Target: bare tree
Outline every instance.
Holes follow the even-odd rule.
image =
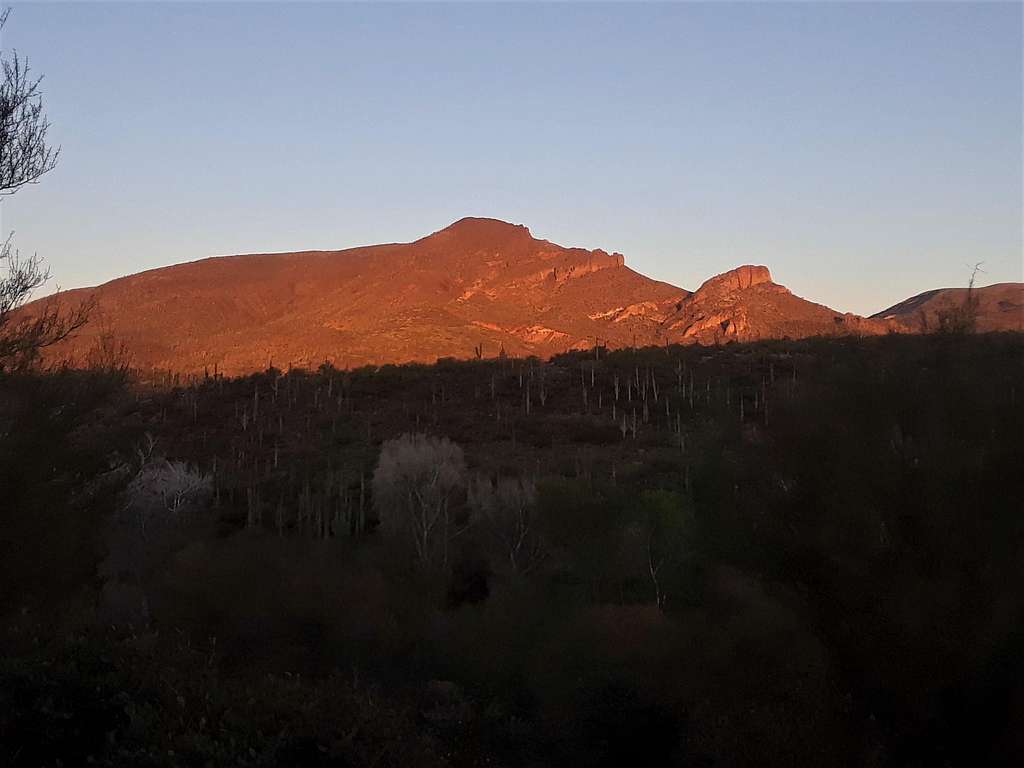
[[[407,434],[384,443],[373,479],[374,502],[380,516],[381,524],[385,531],[412,539],[418,561],[425,565],[438,558],[446,564],[449,541],[463,530],[457,527],[451,513],[451,501],[456,492],[465,487],[466,465],[462,449],[447,438],[432,437],[422,434]]]
[[[35,290],[50,279],[49,270],[44,268],[36,255],[23,260],[8,238],[0,248],[0,371],[27,368],[36,362],[44,349],[70,337],[86,323],[96,302],[90,297],[73,305],[63,306],[59,292],[30,312],[16,312],[31,299]]]
[[[961,304],[940,308],[936,313],[937,331],[941,333],[962,334],[970,334],[976,331],[979,306],[979,300],[975,290],[976,277],[979,272],[985,273],[981,268],[983,262],[974,263],[965,298]]]
[[[11,195],[24,185],[36,183],[40,177],[55,167],[60,151],[47,143],[47,133],[50,125],[43,110],[41,86],[42,78],[32,75],[27,59],[20,59],[16,52],[2,60],[3,81],[0,85],[0,195]],[[9,8],[0,15],[0,28],[4,27],[9,13]]]
[[[155,525],[166,525],[179,522],[183,518],[200,510],[207,504],[212,492],[212,477],[182,462],[162,460],[148,463],[142,467],[125,491],[125,510],[131,513],[141,536],[145,538],[149,529]]]
[[[534,481],[515,478],[501,478],[494,484],[489,477],[478,476],[469,487],[469,505],[477,513],[499,550],[500,555],[513,574],[528,574],[543,562],[547,554],[545,543],[537,528],[535,513],[537,493]]]
[[[125,342],[118,339],[113,330],[105,324],[101,324],[99,333],[96,337],[95,342],[86,353],[84,360],[85,366],[88,370],[106,375],[112,379],[122,381],[127,378],[131,363],[131,354]]]
[[[660,611],[666,610],[669,594],[669,575],[682,564],[687,552],[691,523],[691,517],[682,498],[678,494],[662,490],[642,492],[637,504],[635,521],[628,531],[633,544],[632,548],[638,564],[650,578],[656,605]]]
[[[36,290],[50,279],[50,274],[36,255],[24,259],[13,246],[11,236],[7,236],[0,248],[0,370],[23,367],[36,361],[42,349],[64,340],[85,324],[93,302],[85,301],[63,312],[57,297],[45,303],[34,314],[15,317],[15,311],[28,302]],[[41,85],[42,78],[33,76],[27,60],[20,58],[16,52],[2,58],[3,77],[0,83],[0,198],[13,194],[26,185],[33,184],[55,167],[61,150],[48,144],[47,133],[50,125],[43,109]],[[0,13],[0,28],[4,27],[10,9]]]

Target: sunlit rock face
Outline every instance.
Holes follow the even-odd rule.
[[[567,248],[533,236],[527,227],[487,218],[465,218],[411,243],[378,245],[338,251],[314,251],[222,257],[168,267],[115,280],[99,287],[66,292],[59,300],[73,304],[94,295],[99,303],[98,320],[76,338],[48,352],[53,360],[84,361],[103,328],[127,344],[135,366],[189,372],[248,373],[272,365],[316,367],[326,361],[341,367],[404,362],[432,362],[441,357],[472,358],[476,353],[549,356],[576,348],[659,343],[660,323],[688,291],[645,277],[626,267],[623,255],[598,249]]]
[[[773,282],[769,269],[764,266],[745,265],[708,279],[698,290],[694,295],[694,299],[703,296],[719,295],[752,287],[755,285]]]
[[[708,279],[696,292],[681,301],[677,309],[664,322],[664,334],[670,342],[713,344],[734,340],[747,341],[769,338],[794,338],[821,335],[873,334],[884,332],[887,327],[885,323],[842,314],[823,306],[795,296],[786,288],[773,282],[770,270],[766,266],[745,265]]]
[[[545,357],[575,349],[690,343],[711,344],[737,340],[883,332],[895,322],[842,314],[800,298],[774,282],[767,266],[745,265],[708,279],[695,293],[643,276],[626,266],[623,255],[598,249],[568,248],[534,237],[526,226],[485,218],[466,218],[411,243],[368,246],[353,249],[219,257],[143,272],[93,288],[65,292],[56,300],[72,305],[94,296],[98,304],[94,319],[77,337],[46,351],[48,362],[84,363],[104,333],[127,345],[134,367],[192,373],[217,370],[226,374],[242,374],[274,367],[332,365],[350,367],[504,354]],[[30,315],[39,304],[25,308]]]

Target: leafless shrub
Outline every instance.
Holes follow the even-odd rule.
[[[140,533],[145,537],[150,527],[176,522],[201,510],[207,503],[212,492],[212,478],[183,462],[162,460],[146,463],[125,490],[125,509],[130,512]]]
[[[60,294],[56,294],[41,304],[33,312],[15,313],[28,302],[35,291],[50,279],[50,275],[37,256],[22,258],[9,237],[0,248],[0,370],[24,370],[37,362],[43,350],[70,337],[86,323],[95,303],[90,298],[68,309],[62,306]]]
[[[126,343],[118,339],[112,330],[104,329],[99,335],[93,345],[85,355],[85,365],[89,370],[122,380],[126,377],[130,369],[131,355]]]
[[[148,622],[150,615],[149,601],[153,584],[153,575],[158,572],[172,554],[196,537],[197,527],[208,521],[202,513],[209,507],[213,478],[183,463],[152,458],[155,441],[147,435],[147,442],[138,447],[135,460],[125,463],[124,467],[135,474],[122,494],[121,512],[109,521],[103,532],[107,556],[100,568],[100,574],[106,581],[103,591],[104,611],[119,620]]]
[[[981,269],[982,262],[974,264],[965,297],[959,305],[952,305],[940,308],[936,313],[937,332],[949,334],[970,334],[976,331],[979,306],[979,299],[974,290],[977,274],[985,270]]]

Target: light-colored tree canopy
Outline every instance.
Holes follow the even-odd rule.
[[[454,534],[450,512],[450,501],[457,492],[465,487],[466,465],[462,449],[447,438],[415,434],[407,434],[384,443],[373,479],[374,500],[383,529],[390,533],[411,538],[419,561],[424,564],[438,558],[446,562],[448,541]]]

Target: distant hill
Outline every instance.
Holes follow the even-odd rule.
[[[715,343],[828,335],[870,334],[915,330],[913,318],[922,306],[929,312],[935,293],[956,300],[955,290],[923,294],[869,319],[841,312],[796,296],[774,282],[767,267],[746,265],[709,279],[695,292],[649,278],[627,267],[621,254],[565,247],[533,237],[527,227],[486,218],[466,218],[412,243],[379,245],[340,250],[217,257],[138,273],[99,286],[60,293],[55,300],[71,304],[94,298],[98,305],[89,324],[73,339],[47,351],[48,360],[82,364],[102,333],[127,345],[134,366],[188,372],[216,369],[230,375],[262,370],[269,365],[315,367],[326,361],[339,367],[408,362],[433,362],[439,358],[508,355],[548,357],[571,349],[674,343]],[[1020,285],[1009,284],[980,290],[984,320],[981,327],[1020,327]],[[22,310],[32,313],[39,302]]]
[[[977,330],[983,332],[991,331],[1024,330],[1024,283],[1002,283],[973,289],[978,302],[977,313]],[[946,288],[926,291],[875,314],[873,318],[896,322],[906,330],[917,332],[936,328],[938,314],[941,310],[964,305],[967,296],[968,288]]]

